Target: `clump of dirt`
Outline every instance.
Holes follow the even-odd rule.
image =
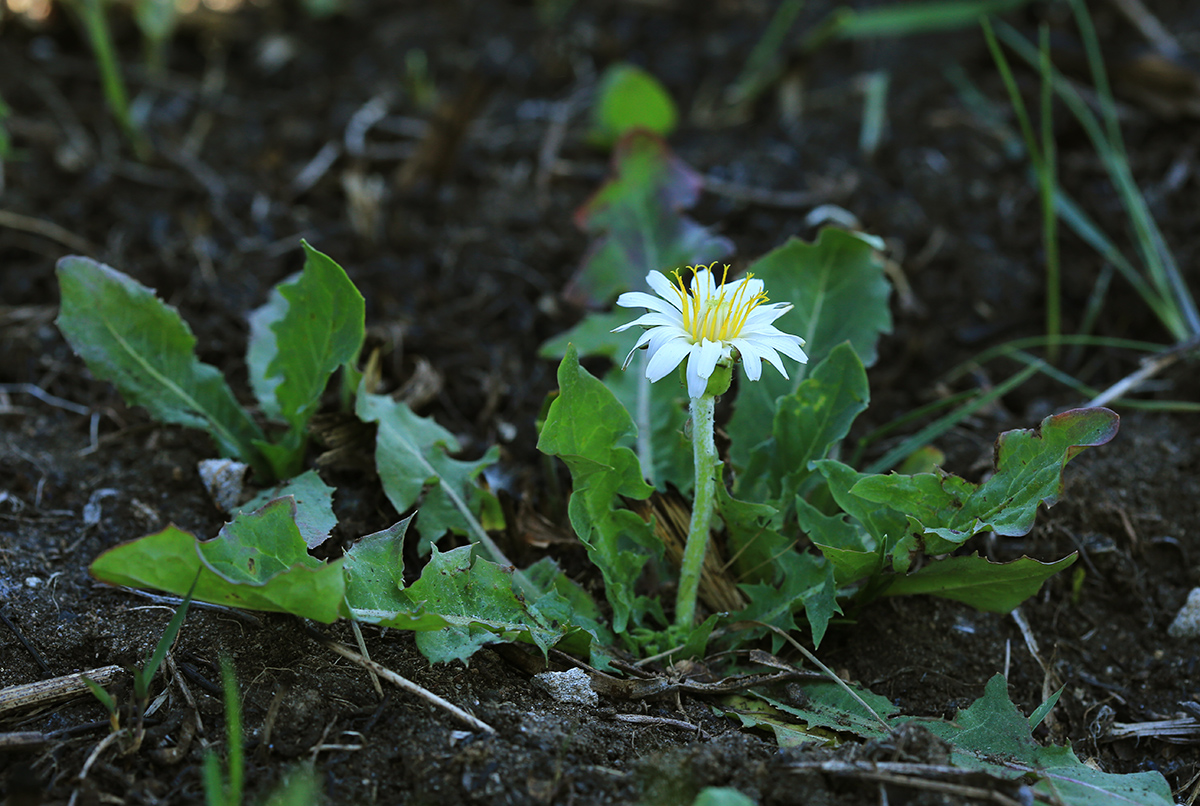
[[[141,663],[161,634],[174,606],[93,583],[86,565],[106,548],[173,523],[198,535],[214,536],[224,519],[199,486],[195,464],[214,452],[204,436],[153,423],[88,374],[51,325],[57,304],[53,261],[70,252],[90,253],[157,289],[195,329],[202,359],[219,366],[248,401],[243,365],[247,313],[298,264],[301,237],[338,259],[365,295],[372,342],[384,346],[387,383],[422,379],[422,410],[461,436],[468,456],[501,443],[503,493],[566,530],[550,492],[560,480],[535,451],[535,421],[555,376],[536,348],[583,315],[558,296],[588,246],[569,218],[605,175],[606,157],[585,145],[584,99],[598,70],[615,59],[632,59],[662,78],[686,114],[672,147],[722,190],[707,193],[693,215],[734,240],[742,263],[795,236],[813,236],[812,206],[835,201],[888,241],[897,266],[896,327],[871,374],[873,402],[855,435],[960,387],[995,384],[1016,367],[993,362],[949,387],[938,380],[954,365],[1008,339],[1043,332],[1038,195],[1000,129],[971,113],[955,84],[964,76],[1005,110],[1002,87],[976,32],[838,44],[791,64],[782,87],[737,122],[714,118],[714,98],[734,79],[769,18],[768,3],[720,3],[699,17],[683,4],[573,3],[556,23],[537,17],[544,4],[450,2],[403,8],[378,0],[320,22],[273,3],[192,17],[173,43],[166,75],[127,70],[158,156],[147,166],[130,160],[104,108],[87,47],[62,9],[40,24],[7,18],[0,81],[18,157],[5,164],[0,263],[0,615],[0,688],[83,670]],[[379,694],[367,672],[332,653],[294,618],[194,608],[185,625],[142,751],[121,756],[113,746],[84,767],[110,725],[100,704],[86,696],[42,710],[0,711],[0,730],[38,734],[0,757],[0,793],[12,803],[200,803],[203,752],[225,745],[218,657],[232,657],[242,693],[250,796],[261,800],[295,765],[312,765],[328,803],[685,803],[704,786],[732,786],[766,804],[879,803],[952,803],[952,796],[863,780],[823,763],[861,757],[937,764],[945,748],[916,734],[901,742],[780,751],[769,734],[743,730],[696,694],[586,706],[557,704],[502,654],[484,649],[467,664],[429,666],[407,633],[364,630],[371,658],[486,721],[496,736],[469,730],[444,711],[386,685]],[[1061,686],[1064,694],[1038,734],[1115,773],[1159,769],[1182,799],[1193,795],[1200,764],[1193,732],[1177,743],[1135,736],[1124,726],[1192,714],[1197,642],[1168,638],[1167,626],[1199,580],[1200,426],[1186,415],[1124,413],[1120,436],[1070,464],[1064,498],[1025,539],[975,540],[966,547],[999,559],[1081,557],[1011,617],[930,598],[881,599],[833,625],[819,652],[830,666],[918,715],[952,717],[1004,671],[1013,701],[1027,713]],[[1123,107],[1131,163],[1193,288],[1200,284],[1191,252],[1191,125]],[[940,439],[948,469],[975,478],[988,470],[993,437],[1081,400],[1046,381],[1033,381]],[[1125,241],[1120,210],[1078,128],[1059,114],[1062,182],[1119,242]],[[326,470],[349,539],[397,519],[368,472]],[[471,117],[452,159],[421,165],[421,140],[439,114],[421,102],[405,66],[424,53],[438,101]],[[858,152],[861,75],[880,69],[891,74],[887,137],[873,157]],[[1102,334],[1166,342],[1167,336],[1118,278],[1097,319]],[[1076,326],[1102,261],[1064,232],[1066,331]],[[1137,368],[1134,353],[1082,350],[1066,368],[1098,388]],[[1181,40],[1194,43],[1200,20],[1189,4],[1164,4],[1156,11]],[[1071,30],[1054,9],[1027,8],[1011,20],[1029,29],[1045,15],[1071,47]],[[1165,395],[1195,398],[1194,366],[1163,374]],[[1127,23],[1107,6],[1094,11],[1107,50]],[[117,12],[118,50],[131,62],[139,46],[131,22]],[[362,137],[355,133],[375,100],[387,111]],[[807,4],[799,24],[813,26],[834,4]],[[350,627],[339,623],[319,636],[354,646]],[[82,409],[24,393],[26,383]],[[316,159],[327,147],[339,156],[322,172]],[[785,194],[813,191],[800,205]]]

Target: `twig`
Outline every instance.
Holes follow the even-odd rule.
[[[639,714],[616,714],[613,718],[617,721],[632,723],[654,725],[677,728],[694,732],[701,738],[705,740],[710,740],[711,736],[697,725],[682,720]]]
[[[724,180],[708,175],[704,176],[704,189],[708,192],[738,201],[772,208],[791,209],[805,208],[848,196],[858,185],[858,177],[853,174],[847,174],[845,178],[839,180],[822,189],[803,191],[780,191],[767,188],[761,188]]]
[[[1135,388],[1144,381],[1167,368],[1191,351],[1200,346],[1200,335],[1178,344],[1163,352],[1144,359],[1139,369],[1112,385],[1090,401],[1086,403],[1085,407],[1103,406]]]
[[[49,405],[58,407],[76,414],[87,416],[93,412],[88,408],[50,394],[46,392],[36,385],[31,383],[12,383],[10,384],[0,384],[0,393],[10,394],[15,393],[22,393],[27,394]],[[0,211],[1,216],[4,211]]]
[[[241,620],[255,627],[263,627],[261,620],[247,612],[221,605],[193,600],[189,606],[194,609],[205,609],[215,611]],[[124,586],[113,586],[102,584],[97,587],[113,588],[129,594],[141,597],[156,603],[174,607],[180,606],[183,601],[182,597],[149,593],[141,590]]]
[[[359,649],[363,657],[370,660],[369,654],[361,628],[357,621],[351,621],[351,627]],[[367,670],[377,694],[382,698],[384,694],[378,677],[372,669],[368,668]]]
[[[1024,802],[990,789],[938,779],[977,777],[979,772],[947,766],[903,763],[828,760],[811,762],[798,762],[787,765],[786,769],[796,771],[817,771],[828,774],[841,775],[871,781],[963,797],[1004,806],[1020,806]],[[997,779],[997,783],[1006,783],[1019,788],[1017,783]]]
[[[1182,56],[1184,52],[1178,41],[1146,7],[1141,0],[1112,0],[1112,4],[1130,21],[1143,37],[1149,41],[1157,51],[1165,57],[1173,59]]]
[[[102,686],[112,683],[125,672],[120,666],[111,665],[105,667],[31,683],[12,686],[0,690],[0,716],[21,709],[63,701],[88,692],[88,688],[82,680],[85,676]]]
[[[69,231],[56,223],[6,210],[0,210],[0,227],[6,227],[39,235],[62,245],[75,252],[90,256],[99,255],[99,250],[85,239]]]
[[[332,651],[373,672],[384,680],[404,690],[425,700],[436,707],[441,708],[472,729],[492,735],[496,735],[496,730],[486,723],[450,702],[417,684],[345,646],[317,634],[312,635]]]

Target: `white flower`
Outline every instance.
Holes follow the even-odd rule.
[[[768,304],[763,282],[750,275],[734,282],[726,282],[729,266],[725,266],[721,283],[717,286],[710,266],[695,269],[690,291],[686,288],[678,271],[674,272],[674,284],[659,271],[650,271],[645,280],[658,296],[642,292],[624,292],[617,300],[618,306],[647,308],[648,312],[632,322],[614,329],[616,333],[635,326],[647,328],[625,361],[626,368],[636,349],[647,347],[649,352],[645,375],[652,383],[660,380],[687,359],[686,374],[689,397],[698,398],[705,394],[709,379],[719,364],[726,366],[740,357],[750,380],[757,381],[761,376],[763,358],[775,366],[784,377],[788,376],[778,353],[803,363],[807,362],[801,338],[778,330],[772,323],[794,307],[789,303]]]

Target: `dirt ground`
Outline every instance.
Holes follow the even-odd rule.
[[[711,182],[693,216],[733,240],[742,265],[792,236],[814,237],[813,207],[836,202],[886,241],[909,287],[892,296],[896,326],[871,373],[872,408],[859,419],[858,436],[933,398],[1006,379],[1018,366],[998,360],[948,385],[941,376],[958,363],[1007,340],[1044,333],[1040,208],[1023,158],[1007,151],[1004,131],[973,113],[956,85],[965,75],[1012,128],[1000,82],[978,31],[834,44],[790,66],[786,82],[736,121],[720,117],[716,100],[737,74],[775,6],[764,0],[722,0],[700,15],[689,2],[565,2],[561,19],[539,17],[556,3],[490,2],[350,2],[347,13],[317,22],[292,4],[260,2],[231,14],[199,13],[173,41],[165,74],[137,69],[138,37],[124,13],[115,14],[118,47],[157,156],[136,163],[106,113],[87,45],[66,13],[35,24],[9,15],[0,22],[0,87],[17,156],[5,164],[0,215],[0,488],[0,687],[145,659],[174,608],[93,582],[86,567],[105,548],[173,524],[213,536],[223,520],[200,486],[195,464],[214,453],[205,436],[154,423],[89,374],[53,326],[58,296],[52,267],[63,254],[89,253],[157,289],[196,331],[201,358],[223,369],[245,400],[246,314],[300,264],[301,237],[340,262],[366,297],[370,339],[389,348],[384,379],[395,388],[418,374],[429,390],[420,409],[459,435],[470,458],[499,442],[506,495],[565,525],[548,492],[556,470],[535,453],[535,419],[554,382],[554,364],[536,358],[538,345],[583,315],[559,296],[588,245],[570,217],[606,174],[606,156],[585,144],[587,93],[603,66],[624,58],[662,79],[685,113],[671,146]],[[406,633],[364,630],[373,658],[492,724],[496,737],[469,734],[443,712],[392,688],[379,697],[365,672],[317,644],[293,618],[195,609],[181,632],[167,702],[152,718],[145,749],[123,757],[109,749],[80,770],[109,729],[105,712],[90,696],[35,712],[0,713],[0,731],[41,732],[45,742],[0,752],[0,791],[9,803],[200,803],[203,748],[224,746],[218,656],[232,656],[244,698],[250,796],[260,800],[294,764],[312,762],[329,804],[688,803],[702,786],[733,786],[763,804],[960,804],[970,798],[802,769],[800,762],[837,757],[937,762],[936,746],[882,747],[850,741],[832,749],[780,750],[768,734],[743,730],[696,695],[573,707],[553,702],[509,655],[483,649],[468,665],[429,666]],[[1161,771],[1182,802],[1197,796],[1200,722],[1176,738],[1113,738],[1113,726],[1196,715],[1198,642],[1169,638],[1166,629],[1200,577],[1200,427],[1194,416],[1117,407],[1122,429],[1112,444],[1083,453],[1068,469],[1066,496],[1026,538],[971,542],[997,559],[1082,557],[1020,609],[1040,656],[1035,658],[1017,620],[930,598],[882,599],[832,627],[818,654],[839,673],[893,700],[905,713],[948,717],[980,696],[990,676],[1007,670],[1010,697],[1027,714],[1061,684],[1062,700],[1038,734],[1111,772]],[[1136,87],[1120,98],[1130,163],[1192,288],[1200,290],[1195,118],[1146,108]],[[1075,392],[1036,378],[938,440],[950,470],[978,479],[996,434],[1084,402]],[[1128,241],[1119,206],[1082,131],[1058,111],[1061,181],[1120,244]],[[351,468],[323,473],[336,488],[340,540],[390,525],[397,518],[370,474]],[[1098,320],[1099,334],[1167,343],[1170,337],[1123,282],[1115,280]],[[474,112],[453,161],[414,159],[432,116],[425,93]],[[1063,233],[1065,332],[1076,326],[1102,260]],[[1066,371],[1101,389],[1137,368],[1137,353],[1091,347],[1063,360]],[[874,156],[858,150],[864,75],[888,71],[887,133]],[[1007,17],[1027,33],[1049,21],[1057,59],[1078,61],[1081,49],[1065,9],[1036,3]],[[1092,8],[1112,70],[1149,46],[1109,2]],[[1167,1],[1148,4],[1194,62],[1200,52],[1200,6]],[[1180,362],[1141,398],[1198,399],[1195,365]],[[185,739],[185,679],[204,729]],[[798,25],[812,27],[832,5],[807,3]],[[364,106],[376,98],[385,111],[363,135]],[[34,397],[15,384],[32,384],[79,410]],[[324,171],[312,167],[323,148],[337,158]],[[1037,76],[1018,73],[1032,101]],[[327,633],[353,645],[344,623]]]

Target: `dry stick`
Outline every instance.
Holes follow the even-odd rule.
[[[975,786],[937,780],[936,777],[949,777],[960,778],[979,774],[964,769],[935,765],[877,762],[849,762],[833,760],[818,762],[800,762],[788,764],[786,769],[797,771],[815,770],[824,773],[861,778],[866,780],[947,794],[951,794],[1004,806],[1020,806],[1020,802],[1001,793]]]
[[[1131,390],[1144,381],[1170,366],[1190,351],[1200,347],[1200,335],[1176,345],[1164,352],[1143,360],[1141,368],[1114,384],[1087,403],[1085,407],[1102,406]]]
[[[613,715],[613,720],[631,723],[666,726],[691,731],[706,740],[712,739],[710,735],[697,725],[682,720],[639,714],[622,714]]]
[[[65,246],[72,251],[91,256],[98,254],[99,250],[83,238],[52,222],[6,210],[0,210],[0,227],[7,227],[41,236]]]
[[[321,642],[332,651],[373,672],[386,681],[425,700],[431,704],[444,710],[474,730],[492,735],[496,735],[496,730],[486,723],[462,709],[430,691],[343,645],[321,637]]]
[[[365,640],[358,622],[356,621],[351,621],[351,626],[359,649],[363,657],[370,660],[369,652],[366,645]],[[378,676],[372,670],[368,669],[369,674],[374,687],[378,695],[382,698],[384,695]]]
[[[811,662],[824,672],[832,681],[838,685],[876,719],[890,735],[895,731],[888,724],[866,701],[835,673],[808,650],[785,631],[773,625],[754,620],[747,622],[768,628],[783,638],[799,651]]]
[[[63,701],[88,692],[88,688],[82,680],[85,676],[102,686],[112,683],[125,672],[120,666],[112,665],[91,670],[37,682],[13,686],[0,690],[0,717],[20,709]]]

